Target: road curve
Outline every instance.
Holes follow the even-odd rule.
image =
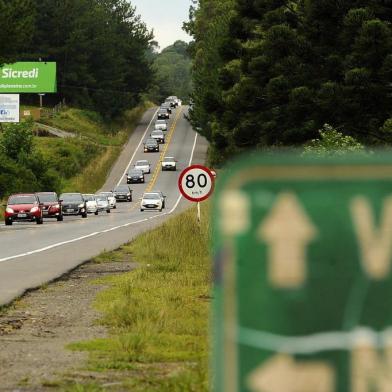
[[[46,219],[43,225],[38,226],[32,223],[16,223],[11,227],[0,226],[0,305],[5,305],[23,294],[26,290],[38,287],[60,276],[104,251],[114,250],[140,233],[159,225],[172,215],[185,209],[191,203],[181,198],[177,186],[177,182],[180,171],[192,163],[205,163],[207,148],[207,141],[195,133],[183,115],[187,108],[182,107],[173,112],[170,121],[170,128],[167,134],[167,143],[161,147],[161,153],[144,153],[142,143],[152,130],[157,108],[147,110],[112,169],[102,189],[110,190],[119,183],[126,183],[125,174],[130,166],[138,159],[148,159],[152,165],[152,173],[146,177],[146,184],[133,184],[133,203],[117,203],[117,210],[112,210],[111,214],[102,213],[97,216],[91,215],[86,219],[75,217],[65,217],[64,222],[57,222]],[[163,212],[151,211],[140,212],[138,200],[145,190],[161,190],[167,195],[166,208]],[[161,172],[160,167],[160,157],[174,155],[179,162],[177,172]]]

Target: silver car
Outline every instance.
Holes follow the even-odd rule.
[[[105,211],[108,213],[112,212],[111,211],[109,200],[107,196],[99,194],[100,195],[95,195],[95,198],[97,202],[98,210],[99,211]]]
[[[144,174],[148,174],[151,173],[151,166],[149,162],[150,161],[144,160],[139,160],[135,162],[134,169],[139,170],[141,170]]]
[[[165,137],[163,131],[159,130],[155,130],[153,131],[152,131],[151,135],[150,135],[152,139],[154,139],[159,143],[165,143]]]
[[[155,127],[154,125],[155,130],[158,130],[167,131],[167,124],[166,120],[157,120],[155,123]]]
[[[113,192],[100,192],[99,195],[103,195],[107,197],[109,201],[110,207],[110,208],[115,209],[117,208],[115,195],[114,194]]]

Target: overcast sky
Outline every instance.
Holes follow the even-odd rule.
[[[189,42],[191,39],[182,29],[183,22],[188,20],[189,12],[189,8],[191,4],[191,0],[131,0],[131,2],[137,9],[137,14],[141,15],[142,19],[147,25],[149,29],[154,29],[155,40],[159,43],[160,49],[162,49],[172,44],[177,40],[182,40]]]

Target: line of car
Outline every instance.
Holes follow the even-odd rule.
[[[145,182],[145,175],[151,173],[151,165],[148,160],[138,160],[132,169],[127,173],[126,184],[117,185],[111,192],[100,192],[96,194],[64,193],[59,196],[54,192],[23,193],[11,195],[5,207],[5,225],[9,226],[16,222],[35,222],[42,225],[45,218],[63,221],[64,216],[80,216],[86,219],[89,213],[97,215],[101,212],[109,213],[113,209],[117,209],[117,201],[132,202],[133,198],[131,189],[128,184]],[[169,129],[166,120],[161,118],[160,113],[165,112],[170,119],[171,111],[181,104],[181,100],[174,96],[170,96],[160,107],[153,130],[144,144],[144,152],[155,151],[159,152],[159,144],[165,143],[165,133]],[[140,200],[140,211],[151,209],[162,211],[166,205],[166,196],[160,191],[145,192]],[[174,157],[165,157],[161,162],[161,171],[172,170],[176,171],[177,163]]]

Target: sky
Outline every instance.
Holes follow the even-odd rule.
[[[182,26],[183,22],[188,20],[189,12],[189,8],[191,4],[191,0],[131,0],[132,5],[136,6],[136,13],[141,15],[142,19],[146,24],[148,28],[154,30],[155,39],[158,43],[161,50],[168,46],[173,44],[177,40],[183,40],[187,42],[191,40],[190,36],[182,30]]]

